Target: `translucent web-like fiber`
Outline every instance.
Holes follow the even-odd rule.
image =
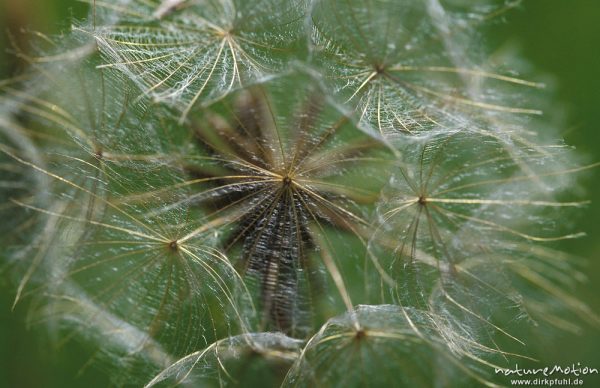
[[[399,134],[419,135],[446,132],[458,128],[471,128],[478,120],[493,112],[508,115],[541,115],[538,109],[525,106],[519,98],[525,88],[538,88],[542,85],[473,66],[467,59],[468,51],[459,51],[469,42],[465,36],[474,31],[472,26],[477,20],[466,20],[464,14],[446,13],[436,1],[413,0],[400,2],[385,0],[353,1],[343,0],[317,0],[312,7],[312,60],[321,69],[326,80],[331,84],[340,100],[356,109],[356,115],[363,125],[371,126],[384,134]],[[511,93],[500,93],[499,89],[511,85]]]
[[[383,387],[392,383],[398,386],[431,386],[439,379],[465,384],[497,386],[476,373],[477,365],[489,367],[493,365],[481,358],[481,354],[495,354],[496,350],[485,347],[467,338],[461,337],[459,332],[433,315],[420,310],[391,305],[359,305],[354,311],[331,319],[308,341],[301,354],[286,376],[283,386],[303,387],[317,384],[356,387],[370,386]],[[360,322],[361,330],[355,330],[354,321]],[[458,346],[453,348],[452,343]]]
[[[519,339],[505,329],[510,319],[527,317],[531,321],[544,321],[561,328],[576,329],[560,318],[561,312],[569,311],[590,322],[597,322],[598,318],[587,308],[568,296],[570,281],[558,271],[566,258],[543,247],[533,248],[532,243],[548,244],[554,241],[579,237],[580,233],[559,234],[560,229],[549,214],[585,206],[586,201],[557,201],[554,197],[562,185],[568,185],[565,176],[591,167],[567,167],[568,150],[555,147],[541,154],[534,150],[522,158],[534,175],[526,175],[502,145],[492,138],[473,138],[466,133],[458,133],[450,137],[425,143],[412,152],[384,195],[380,212],[380,225],[373,239],[393,250],[393,255],[378,255],[389,259],[382,266],[390,277],[395,278],[396,300],[406,305],[416,305],[464,322],[473,321],[475,327],[504,335],[520,343]],[[489,317],[499,310],[505,312],[507,321],[494,322]],[[541,190],[539,180],[552,189]],[[474,139],[478,146],[468,147]]]
[[[187,384],[207,386],[240,385],[251,385],[255,384],[270,385],[276,385],[281,378],[280,372],[282,364],[287,368],[298,357],[301,341],[287,337],[280,333],[249,333],[242,335],[229,337],[218,341],[204,349],[188,355],[175,362],[151,380],[145,387]]]
[[[35,196],[13,197],[8,202],[43,221],[46,225],[33,245],[22,247],[34,253],[27,259],[30,266],[20,283],[15,303],[25,297],[42,298],[41,309],[34,315],[36,321],[54,322],[60,327],[68,327],[64,342],[79,335],[94,337],[91,333],[99,333],[112,339],[98,357],[132,367],[150,354],[154,367],[203,345],[234,327],[243,331],[253,313],[247,290],[228,258],[211,244],[211,235],[198,233],[194,241],[178,241],[201,223],[202,214],[182,205],[157,213],[153,210],[187,195],[179,174],[169,163],[173,164],[174,154],[164,154],[170,142],[138,141],[159,128],[157,119],[142,107],[131,106],[127,91],[116,91],[105,86],[104,74],[94,68],[94,57],[43,72],[42,78],[49,87],[32,95],[6,87],[5,92],[21,99],[18,108],[27,118],[26,128],[12,126],[7,129],[22,131],[27,137],[36,141],[43,139],[44,162],[4,145],[0,149],[4,158],[14,165],[44,177],[49,204],[35,200]],[[180,189],[170,191],[170,198],[151,198],[140,204],[129,199],[173,184]],[[245,307],[241,313],[240,300]]]
[[[198,0],[182,2],[170,8],[158,1],[134,1],[126,8],[112,6],[103,2],[96,2],[96,7],[107,7],[123,15],[118,24],[100,25],[90,32],[96,39],[108,63],[102,67],[116,68],[125,73],[147,93],[160,101],[164,101],[182,111],[181,119],[185,118],[196,103],[207,104],[226,95],[233,90],[280,71],[285,67],[285,59],[300,41],[306,4],[304,0],[283,1],[279,0],[239,1]]]

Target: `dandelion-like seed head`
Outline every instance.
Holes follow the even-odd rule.
[[[568,291],[586,278],[573,264],[578,260],[556,249],[555,242],[582,236],[566,227],[571,213],[588,203],[571,197],[575,174],[598,165],[577,166],[572,149],[549,140],[555,133],[535,127],[542,112],[533,97],[542,84],[516,77],[511,65],[485,51],[476,28],[517,5],[517,1],[487,0],[476,5],[460,0],[256,0],[92,0],[90,20],[78,24],[63,42],[38,34],[50,49],[41,55],[13,49],[32,68],[0,85],[0,237],[7,268],[18,277],[13,308],[31,300],[30,321],[48,326],[61,346],[79,340],[94,351],[85,366],[97,361],[111,367],[113,384],[216,386],[234,385],[303,386],[431,386],[453,384],[490,384],[491,371],[530,357],[531,330],[580,332],[580,320],[599,326],[599,317]]]

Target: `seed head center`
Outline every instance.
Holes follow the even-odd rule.
[[[282,179],[282,182],[284,187],[288,187],[291,186],[292,182],[293,182],[291,177],[289,175],[285,175]]]
[[[178,251],[179,247],[178,243],[175,239],[174,241],[171,241],[168,245],[169,249],[174,252]]]
[[[374,65],[374,71],[379,75],[383,74],[386,70],[386,68],[384,64],[382,63],[377,63],[375,64]]]
[[[361,340],[367,336],[367,332],[363,329],[359,329],[361,330],[356,331],[355,336],[355,340],[359,341],[360,340]]]

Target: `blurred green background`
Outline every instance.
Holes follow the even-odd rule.
[[[520,48],[520,54],[538,70],[555,78],[556,84],[554,98],[569,113],[564,135],[567,143],[574,146],[592,162],[600,162],[600,0],[525,0],[521,9],[510,12],[505,22],[495,25],[487,38],[494,47],[506,41]],[[0,387],[105,387],[109,381],[98,371],[91,370],[79,376],[80,367],[86,362],[82,351],[72,345],[57,354],[40,332],[25,327],[26,308],[22,307],[10,312],[15,291],[0,279]],[[87,5],[75,0],[0,0],[0,80],[18,71],[21,65],[10,51],[10,36],[17,40],[20,46],[27,47],[26,35],[19,33],[23,29],[53,34],[68,31],[72,19],[86,16]],[[586,271],[590,282],[578,291],[578,296],[589,304],[595,312],[600,312],[600,167],[582,176],[582,185],[586,191],[586,197],[594,201],[576,222],[580,229],[587,233],[588,237],[563,243],[562,249],[590,259]],[[545,361],[555,364],[579,363],[600,369],[600,331],[589,331],[580,336],[565,335],[550,339]],[[600,376],[585,378],[585,386],[600,386]]]

